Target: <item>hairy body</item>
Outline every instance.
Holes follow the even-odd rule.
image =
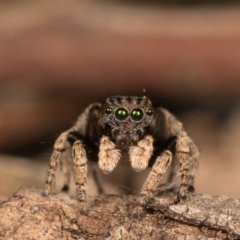
[[[44,193],[45,196],[49,195],[58,164],[63,165],[66,159],[72,159],[74,170],[74,177],[79,208],[81,213],[86,213],[86,193],[87,167],[88,161],[93,161],[98,162],[99,169],[105,173],[111,173],[117,165],[121,158],[122,152],[128,151],[129,159],[132,168],[138,172],[150,167],[152,168],[141,190],[140,204],[143,205],[152,197],[154,192],[160,184],[165,173],[170,169],[169,181],[172,181],[179,174],[179,189],[178,194],[179,200],[186,199],[188,192],[194,190],[194,171],[197,166],[199,152],[196,146],[183,128],[181,123],[170,113],[166,109],[160,108],[154,109],[150,100],[144,97],[114,96],[108,98],[104,104],[97,103],[91,104],[79,117],[76,123],[68,130],[64,132],[59,136],[54,145],[54,150],[50,162]],[[69,182],[70,168],[66,167],[65,171],[66,177],[66,185]]]

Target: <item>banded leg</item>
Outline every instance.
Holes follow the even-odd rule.
[[[87,175],[87,161],[86,152],[80,140],[78,140],[73,144],[72,153],[74,169],[74,178],[76,186],[76,192],[78,204],[79,209],[81,214],[85,214],[86,212],[86,195]]]
[[[48,171],[45,185],[45,189],[43,195],[43,196],[47,196],[50,194],[52,185],[54,181],[55,177],[55,173],[57,169],[57,167],[60,162],[61,156],[62,154],[65,150],[65,146],[67,139],[68,132],[64,132],[59,136],[54,145],[54,150],[51,157]]]
[[[188,188],[188,192],[193,192],[195,191],[194,187],[194,183],[195,171],[197,169],[198,165],[199,151],[195,144],[193,142],[189,142],[190,153],[189,156],[189,175]]]
[[[176,147],[176,156],[179,162],[180,180],[179,195],[179,199],[181,200],[185,200],[187,196],[188,191],[190,184],[192,187],[193,181],[193,175],[190,174],[190,158],[189,160],[190,155],[190,151],[189,144],[186,138],[180,138],[177,140]]]
[[[137,143],[137,146],[131,146],[129,150],[129,156],[132,168],[137,172],[139,172],[147,168],[149,161],[153,151],[153,137],[149,135],[146,136],[146,137]]]
[[[168,169],[172,161],[173,156],[171,152],[169,150],[165,150],[161,155],[157,157],[155,162],[150,173],[149,174],[145,182],[141,191],[141,195],[143,195],[143,196],[140,200],[140,204],[143,205],[145,205],[149,199],[153,196],[153,193],[157,188],[161,182],[162,179],[164,175]]]

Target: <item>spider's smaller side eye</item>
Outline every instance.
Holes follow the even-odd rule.
[[[105,110],[106,115],[107,114],[111,114],[113,111],[114,110],[110,107],[106,107]]]
[[[147,110],[145,111],[148,116],[152,116],[154,112],[152,108],[147,108],[149,109],[145,109]]]
[[[127,119],[128,117],[128,111],[127,110],[123,108],[120,108],[116,110],[115,115],[118,120],[122,121]]]
[[[140,121],[143,117],[143,111],[141,109],[137,108],[135,109],[133,109],[131,113],[131,118],[135,121]]]

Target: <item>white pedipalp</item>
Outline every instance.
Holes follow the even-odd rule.
[[[99,158],[98,165],[101,170],[105,173],[111,173],[118,163],[121,157],[121,151],[115,148],[115,144],[106,136],[102,136],[101,140],[100,141],[99,152],[98,156]]]
[[[140,140],[137,144],[137,146],[131,146],[129,149],[129,159],[131,163],[132,168],[137,172],[139,172],[147,168],[149,161],[153,151],[153,137],[149,135],[147,135],[144,139]]]

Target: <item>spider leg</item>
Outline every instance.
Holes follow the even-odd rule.
[[[190,150],[187,141],[183,138],[179,138],[176,143],[176,152],[177,158],[179,162],[180,180],[179,195],[179,199],[182,200],[186,199],[186,195],[187,195],[190,177],[189,172],[189,156]]]
[[[182,149],[183,153],[179,155],[180,170],[181,178],[181,183],[179,191],[179,198],[181,199],[185,199],[186,197],[186,192],[194,192],[194,183],[195,169],[196,169],[198,165],[198,161],[199,153],[198,149],[192,141],[188,138],[184,141],[185,140],[180,140],[178,141],[176,146],[179,153]],[[183,150],[184,146],[186,151],[187,150],[186,145],[188,145],[189,151],[187,158],[187,162],[184,157],[185,156],[181,156],[184,154],[184,148]]]
[[[142,214],[141,213],[143,210],[142,206],[144,207],[149,200],[149,199],[153,197],[153,194],[159,185],[164,175],[170,166],[173,158],[173,155],[171,151],[167,150],[166,150],[161,153],[161,155],[156,158],[155,162],[152,167],[152,169],[147,178],[142,188],[139,201],[140,205],[136,206],[133,211],[132,216],[134,218],[138,218],[138,216]]]
[[[176,175],[180,176],[180,183],[178,195],[179,199],[182,200],[186,198],[189,191],[193,192],[194,190],[193,183],[194,185],[194,172],[197,167],[198,163],[198,157],[199,153],[198,149],[186,132],[183,127],[181,122],[175,118],[172,114],[165,109],[161,108],[157,108],[155,112],[155,116],[152,127],[153,131],[154,139],[164,139],[163,142],[172,137],[175,137],[175,144],[171,144],[167,146],[174,154],[174,158],[171,167],[168,182],[173,181]]]
[[[79,117],[75,124],[68,130],[62,133],[57,139],[54,145],[54,149],[51,157],[45,186],[45,190],[42,196],[48,196],[51,191],[51,187],[55,177],[55,173],[57,169],[58,165],[60,165],[60,170],[64,172],[65,178],[64,186],[62,190],[68,190],[69,185],[70,181],[70,174],[74,171],[74,177],[76,185],[76,192],[79,208],[81,213],[86,213],[86,199],[87,165],[87,161],[88,161],[86,153],[90,156],[90,160],[97,161],[96,147],[99,140],[99,135],[101,135],[101,122],[99,116],[101,108],[101,104],[94,103],[88,106]],[[73,169],[70,167],[73,161]]]
[[[181,200],[185,200],[189,191],[194,191],[194,186],[193,188],[194,180],[194,169],[196,168],[198,161],[197,163],[197,158],[199,153],[197,148],[196,147],[190,140],[188,137],[179,137],[176,143],[176,155],[179,162],[180,180],[179,195],[179,199]]]
[[[79,209],[81,214],[87,213],[86,212],[86,195],[87,175],[87,159],[86,152],[84,148],[81,140],[78,140],[74,142],[72,149],[72,153],[74,169],[74,178],[76,186],[76,192],[78,204]]]
[[[51,157],[48,171],[45,185],[45,189],[43,195],[44,196],[48,196],[51,191],[51,187],[54,181],[55,177],[55,173],[57,169],[57,167],[60,162],[61,156],[62,154],[65,150],[65,145],[67,140],[68,132],[69,131],[66,131],[59,136],[54,145],[54,149],[53,153]]]
[[[152,169],[147,178],[145,182],[141,191],[142,198],[141,196],[140,203],[141,205],[145,205],[149,199],[153,196],[153,192],[156,190],[160,183],[164,175],[168,169],[172,161],[173,156],[171,151],[167,150],[166,150],[162,152],[160,156],[157,157],[155,162],[152,167]]]

